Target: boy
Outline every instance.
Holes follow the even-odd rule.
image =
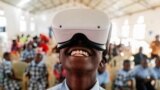
[[[3,72],[4,76],[3,74],[4,79],[3,80],[3,84],[4,90],[20,90],[21,89],[19,79],[16,78],[13,71],[12,67],[11,58],[11,54],[9,52],[5,52],[3,56],[4,59],[2,63],[3,68]]]
[[[32,61],[27,68],[25,73],[26,75],[29,79],[29,85],[28,90],[45,90],[47,88],[48,82],[48,75],[47,68],[43,60],[41,59],[43,59],[43,55],[39,53],[37,54],[36,55],[35,60]]]
[[[118,71],[117,76],[115,82],[115,86],[116,90],[130,90],[134,89],[132,88],[133,84],[133,82],[130,78],[129,80],[127,76],[130,70],[130,61],[128,60],[124,60],[123,65],[123,69]],[[130,84],[127,82],[132,82]]]
[[[70,9],[58,13],[54,18],[53,21],[53,28],[56,40],[58,44],[58,48],[60,51],[59,58],[62,65],[66,71],[66,79],[60,84],[54,87],[49,89],[50,90],[105,90],[99,85],[99,81],[96,78],[98,68],[100,64],[104,64],[102,58],[102,54],[103,52],[106,48],[106,43],[109,42],[110,36],[110,23],[108,18],[106,14],[100,11],[93,10],[87,9]]]

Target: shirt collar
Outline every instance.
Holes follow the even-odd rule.
[[[100,88],[98,79],[95,84],[90,90],[99,90]],[[66,80],[64,81],[65,89],[68,90],[69,90],[69,88],[66,82]]]
[[[33,64],[31,65],[36,65],[40,66],[43,65],[44,61],[42,60],[37,64],[36,64],[34,59],[31,63]]]
[[[11,61],[4,59],[3,58],[3,62],[9,64],[11,64]]]

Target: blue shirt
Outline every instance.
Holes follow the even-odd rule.
[[[145,68],[140,65],[136,66],[133,70],[130,71],[132,72],[129,72],[129,76],[131,76],[136,77],[136,76],[140,77],[144,79],[150,78],[153,77],[151,78],[156,78],[156,74],[155,74],[154,70],[148,67]]]
[[[22,52],[22,58],[21,56],[22,61],[27,59],[28,58],[34,58],[35,56],[35,51],[34,50],[30,50],[30,51],[26,49],[26,50]]]
[[[102,84],[107,84],[109,81],[109,73],[107,73],[106,71],[101,74],[97,73],[97,78],[99,82],[100,86]]]
[[[49,89],[46,90],[69,90],[69,86],[68,88],[67,84],[65,79],[61,84],[56,85],[56,86]],[[97,80],[96,84],[89,90],[106,90],[102,88],[99,86],[99,81]]]
[[[160,79],[160,67],[154,67],[153,70],[155,71],[156,75],[156,79]]]
[[[127,76],[129,72],[130,71],[126,71],[122,69],[123,70],[119,70],[116,77],[115,84],[116,86],[127,87],[128,85],[128,80],[132,80],[133,79]]]

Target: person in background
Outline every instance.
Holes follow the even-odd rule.
[[[28,42],[31,41],[31,36],[28,34],[26,37],[26,41]]]
[[[153,67],[153,71],[154,70],[156,74],[156,79],[154,84],[156,89],[157,88],[159,90],[160,85],[159,87],[160,83],[160,56],[159,56],[155,58],[155,67]]]
[[[158,80],[160,80],[160,56],[157,56],[155,61],[155,65],[154,70],[156,74]]]
[[[43,40],[42,39],[39,45],[39,48],[42,48],[42,51],[45,52],[46,55],[49,49],[49,46],[47,45],[47,41]]]
[[[2,64],[2,60],[0,60],[0,90],[3,90],[3,82],[4,76],[4,72]]]
[[[23,33],[20,38],[20,42],[22,46],[26,43],[27,39],[27,38]]]
[[[3,75],[4,73],[3,80],[3,86],[4,90],[21,90],[20,81],[20,80],[15,77],[14,72],[12,66],[11,59],[12,61],[11,56],[9,52],[5,52],[3,56],[4,59],[2,63],[3,69]]]
[[[65,70],[60,63],[61,62],[57,62],[54,67],[54,71],[53,71],[55,78],[56,76],[57,82],[56,83],[58,84],[62,82],[63,82],[63,81],[65,78],[65,73],[66,75]]]
[[[152,50],[151,55],[152,60],[153,59],[160,55],[160,39],[159,38],[160,36],[158,35],[155,36],[155,41],[151,42],[151,45],[150,46]]]
[[[17,41],[16,40],[12,40],[11,51],[14,55],[15,54],[19,51],[19,47]]]
[[[47,68],[43,60],[43,55],[39,53],[37,53],[35,58],[29,65],[26,69],[25,76],[29,78],[28,89],[26,90],[46,90],[46,89],[48,86],[48,73]]]
[[[98,70],[97,74],[97,78],[99,81],[100,86],[104,88],[106,88],[107,83],[109,83],[110,79],[109,81],[110,77],[109,79],[109,74],[106,70],[106,65],[103,65],[99,67]]]
[[[16,40],[17,42],[19,54],[21,53],[22,49],[23,45],[22,47],[20,40],[20,36],[18,34]]]
[[[49,27],[48,35],[51,40],[53,36],[53,32],[52,27]]]
[[[33,48],[37,48],[39,46],[40,42],[40,38],[38,36],[34,36],[33,39]]]
[[[35,52],[31,43],[30,43],[26,45],[26,49],[23,51],[21,56],[22,60],[23,61],[28,63],[33,60],[35,56]]]
[[[42,40],[40,41],[49,42],[50,38],[49,40],[49,37],[45,36],[47,35],[41,34],[40,33],[39,38]]]
[[[144,57],[142,61],[141,59],[141,64],[136,66],[134,69],[129,72],[128,76],[133,77],[135,78],[136,82],[136,90],[155,90],[154,86],[151,82],[155,80],[156,79],[156,75],[153,69],[152,69],[148,66],[148,62],[146,56],[145,59]]]
[[[132,78],[128,77],[127,76],[130,70],[130,61],[128,60],[124,60],[123,65],[123,69],[118,71],[115,82],[115,90],[133,90],[133,82]]]
[[[141,62],[141,60],[144,60],[142,59],[148,57],[144,54],[143,53],[143,48],[141,47],[140,46],[139,51],[137,54],[133,55],[134,57],[134,61],[135,65],[139,65]]]

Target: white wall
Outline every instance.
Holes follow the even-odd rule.
[[[139,13],[128,16],[126,16],[119,18],[114,19],[113,22],[116,23],[117,27],[118,28],[117,33],[120,33],[121,31],[121,29],[124,23],[124,21],[128,19],[130,28],[130,37],[132,37],[133,28],[136,23],[137,23],[137,18],[138,20],[139,16],[144,16],[144,22],[146,25],[145,41],[149,43],[150,42],[154,39],[155,35],[159,34],[160,36],[160,19],[159,21],[160,17],[160,8],[158,8],[154,10],[150,10],[143,12]],[[151,30],[152,34],[149,34],[149,33]]]
[[[20,30],[20,22],[21,16],[24,16],[27,23],[27,31],[23,33],[27,34],[25,33],[31,33],[30,30],[29,26],[30,22],[30,17],[34,16],[30,14],[31,13],[25,12],[20,9],[4,3],[0,1],[0,9],[3,10],[4,10],[4,16],[6,17],[7,21],[7,23],[6,30],[9,37],[10,38],[12,38],[16,36],[16,35],[21,33]]]
[[[154,10],[150,10],[143,12],[131,15],[118,18],[112,20],[113,23],[116,24],[116,32],[117,32],[116,34],[112,36],[112,38],[116,36],[115,35],[118,37],[121,37],[122,26],[124,25],[125,20],[128,20],[128,24],[130,28],[129,30],[130,30],[129,36],[128,41],[127,41],[127,39],[124,41],[130,42],[132,48],[132,52],[135,53],[137,52],[139,47],[142,46],[144,49],[144,53],[148,54],[149,55],[151,51],[150,46],[151,40],[152,42],[155,38],[155,35],[159,34],[160,35],[160,8],[158,8]],[[133,29],[135,24],[137,24],[137,19],[138,21],[139,16],[144,16],[144,23],[146,26],[145,38],[141,40],[134,39],[133,36]],[[149,33],[152,32],[152,34]]]

